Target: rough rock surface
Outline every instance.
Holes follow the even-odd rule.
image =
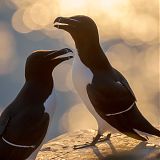
[[[67,133],[51,141],[43,146],[36,159],[37,160],[96,160],[100,159],[113,160],[160,160],[160,138],[153,137],[149,137],[149,141],[147,142],[141,142],[133,139],[121,134],[112,134],[110,140],[110,141],[99,142],[95,147],[89,147],[81,149],[74,150],[73,147],[75,145],[83,144],[87,142],[91,142],[94,135],[95,136],[96,135],[96,131],[92,130],[80,130],[82,131],[70,132],[72,133]]]

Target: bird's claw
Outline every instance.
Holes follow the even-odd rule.
[[[92,144],[87,142],[86,144],[78,145],[74,145],[73,148],[74,150],[79,149],[80,149],[93,146],[94,145],[90,145]]]
[[[110,132],[106,137],[101,138],[96,142],[95,143],[95,138],[93,138],[93,141],[91,143],[87,142],[85,144],[79,145],[75,145],[74,144],[73,149],[80,149],[88,147],[94,147],[95,146],[97,142],[102,142],[110,140],[111,134]]]

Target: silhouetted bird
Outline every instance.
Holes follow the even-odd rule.
[[[5,109],[1,115],[0,120],[0,160],[23,160],[27,158],[36,150],[39,145],[41,145],[44,138],[46,134],[50,119],[52,119],[49,112],[48,114],[44,105],[45,102],[52,92],[53,87],[53,83],[52,72],[55,67],[62,62],[71,58],[73,56],[61,57],[57,57],[72,51],[68,48],[57,51],[37,51],[31,54],[28,58],[26,63],[25,74],[26,81],[22,89],[18,95],[12,103]]]
[[[104,53],[100,45],[99,40],[98,30],[96,25],[94,21],[90,18],[86,16],[76,16],[68,18],[62,17],[55,18],[54,25],[57,28],[62,29],[70,33],[75,42],[76,47],[79,53],[75,56],[73,66],[73,81],[76,89],[82,99],[86,105],[88,109],[98,122],[98,132],[91,145],[95,145],[99,139],[102,134],[107,130],[106,123],[110,124],[110,125],[126,135],[139,140],[146,141],[147,139],[138,134],[136,130],[137,130],[158,136],[160,137],[160,131],[153,127],[143,116],[138,109],[136,103],[136,99],[134,94],[127,81],[120,72],[113,68]]]

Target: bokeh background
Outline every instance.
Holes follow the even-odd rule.
[[[137,102],[140,110],[147,118],[151,122],[156,126],[158,126],[160,121],[160,108],[159,99],[160,93],[159,82],[159,55],[158,51],[159,47],[159,9],[158,11],[159,0],[74,0],[0,0],[0,110],[2,111],[15,97],[23,85],[24,83],[24,67],[26,58],[32,51],[40,49],[60,49],[66,47],[72,48],[76,54],[74,43],[69,34],[54,28],[52,23],[57,16],[71,16],[79,14],[87,15],[93,18],[96,22],[98,26],[101,42],[101,44],[113,66],[123,73],[128,80],[136,95],[138,102]],[[91,128],[98,128],[95,120],[89,113],[81,101],[73,87],[71,75],[72,63],[71,60],[60,65],[54,72],[54,77],[56,89],[57,107],[54,118],[52,135],[56,136],[64,132],[80,129]]]

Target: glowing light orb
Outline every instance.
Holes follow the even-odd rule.
[[[84,14],[88,11],[87,10],[86,0],[66,0],[68,1],[64,0],[60,0],[59,3],[59,11],[60,15],[68,16],[72,16],[76,14],[76,15],[79,14]]]
[[[24,23],[23,18],[24,10],[17,10],[14,14],[12,18],[12,25],[14,29],[18,32],[23,33],[28,33],[32,31],[32,30],[27,27]]]

